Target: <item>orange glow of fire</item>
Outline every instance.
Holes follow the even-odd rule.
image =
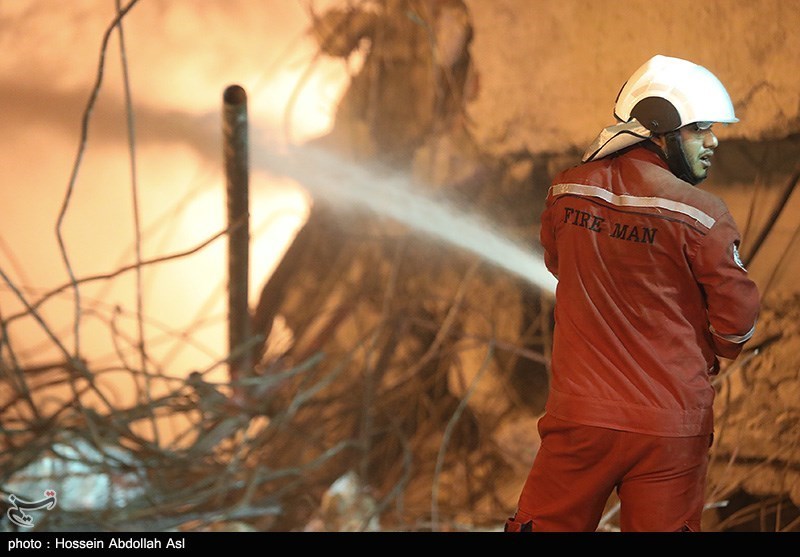
[[[316,58],[316,47],[304,33],[309,20],[300,3],[274,2],[245,3],[224,0],[204,3],[202,13],[193,2],[140,2],[124,20],[127,69],[132,102],[156,114],[180,114],[220,127],[223,89],[235,82],[247,90],[249,126],[256,131],[271,130],[296,144],[324,134],[330,129],[337,104],[348,85],[348,67],[340,60]],[[70,284],[56,238],[56,220],[64,202],[81,135],[80,122],[96,80],[101,37],[114,16],[114,1],[88,0],[53,9],[51,3],[33,1],[25,11],[3,3],[0,12],[16,30],[0,64],[5,125],[0,151],[3,217],[0,222],[0,267],[8,279],[0,284],[0,316],[5,319],[24,310],[14,286],[33,304],[44,293]],[[104,76],[62,231],[71,265],[77,278],[108,273],[136,262],[131,176],[131,147],[128,143],[120,44],[116,37],[108,43]],[[226,227],[225,183],[221,153],[197,151],[182,127],[167,125],[153,137],[151,117],[133,111],[136,134],[135,162],[143,261],[197,247]],[[141,275],[142,310],[148,356],[172,376],[185,376],[190,370],[207,367],[226,355],[225,236],[190,255],[143,268]],[[80,285],[81,301],[89,310],[81,315],[80,354],[97,365],[114,364],[121,357],[135,361],[137,330],[136,273],[129,271],[114,278]],[[251,225],[250,297],[253,301],[308,214],[308,198],[298,185],[253,174],[250,179]],[[9,337],[22,365],[63,360],[63,355],[37,321],[28,315],[9,324]],[[70,287],[38,306],[39,315],[70,352],[74,349],[75,296]],[[125,342],[116,347],[109,332],[111,324]]]

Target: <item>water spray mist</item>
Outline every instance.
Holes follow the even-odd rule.
[[[549,294],[555,293],[556,280],[546,267],[540,255],[503,235],[489,222],[479,216],[456,209],[454,204],[426,196],[419,186],[407,177],[396,173],[385,175],[345,161],[329,152],[309,146],[277,148],[261,137],[254,142],[252,150],[253,170],[291,178],[305,188],[313,198],[323,199],[336,208],[346,210],[358,206],[391,218],[418,232],[431,236],[473,253],[485,260],[512,273]]]

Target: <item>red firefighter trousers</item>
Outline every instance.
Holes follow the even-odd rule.
[[[616,489],[620,502],[620,530],[625,531],[652,532],[677,531],[700,531],[710,440],[710,435],[691,437],[662,437],[576,424],[545,414],[538,423],[542,444],[520,495],[516,516],[507,522],[506,531],[596,531],[610,494]]]

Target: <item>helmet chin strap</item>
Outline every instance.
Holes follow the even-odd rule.
[[[696,185],[703,181],[703,177],[699,178],[695,175],[690,166],[683,149],[681,137],[678,129],[664,134],[666,146],[664,154],[668,165],[670,169],[677,177],[686,181],[693,185]]]

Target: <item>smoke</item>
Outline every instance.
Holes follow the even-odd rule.
[[[164,368],[178,374],[225,357],[225,242],[208,240],[225,228],[226,205],[221,138],[222,93],[231,84],[241,85],[248,93],[248,115],[254,135],[251,187],[251,295],[253,299],[307,215],[307,193],[345,208],[361,207],[392,218],[419,232],[474,253],[550,292],[554,282],[535,254],[498,234],[491,224],[450,204],[426,198],[406,177],[378,175],[310,149],[275,149],[276,144],[301,144],[328,131],[351,70],[344,61],[318,57],[317,47],[306,33],[311,8],[319,13],[327,3],[233,0],[137,0],[122,21],[122,33],[109,27],[116,17],[116,0],[0,2],[0,47],[0,117],[5,128],[0,140],[0,268],[7,280],[0,283],[0,318],[9,322],[7,333],[20,361],[54,361],[64,357],[53,347],[50,331],[71,347],[76,303],[56,233],[56,220],[65,208],[62,233],[71,271],[77,279],[111,273],[135,262],[135,216],[140,222],[142,259],[149,260],[204,247],[187,256],[142,269],[142,298],[148,354]],[[136,274],[128,272],[110,279],[81,283],[81,347],[95,362],[112,362],[137,349]],[[26,305],[36,305],[39,320],[23,315]],[[74,172],[75,179],[67,207],[67,190]],[[134,215],[134,187],[138,198],[138,214]]]
[[[226,227],[221,129],[222,93],[232,82],[247,89],[250,120],[289,129],[296,141],[325,133],[347,80],[347,69],[340,60],[316,59],[316,46],[305,33],[310,13],[303,2],[228,0],[137,0],[122,21],[122,34],[109,28],[116,15],[117,0],[85,0],[67,3],[35,0],[0,3],[0,47],[0,116],[5,132],[0,138],[0,268],[8,280],[0,282],[0,318],[5,320],[25,311],[25,302],[37,305],[40,322],[29,317],[11,319],[7,333],[21,362],[58,360],[63,357],[52,345],[47,327],[69,346],[75,304],[69,288],[51,297],[44,296],[71,281],[57,242],[56,220],[66,206],[62,233],[71,268],[78,279],[105,274],[135,262],[133,189],[137,188],[143,260],[186,251],[208,240]],[[153,357],[175,372],[224,357],[225,244],[217,240],[191,256],[144,268],[142,275],[146,328]],[[305,194],[292,184],[253,178],[251,185],[253,243],[252,274],[253,291],[269,275],[286,244],[306,218]],[[119,347],[108,330],[112,324],[131,347],[136,343],[136,296],[133,272],[83,284],[80,290],[84,311],[81,336],[86,358],[117,360]],[[66,207],[68,185],[74,171],[74,187]],[[100,50],[107,33],[107,49]]]

